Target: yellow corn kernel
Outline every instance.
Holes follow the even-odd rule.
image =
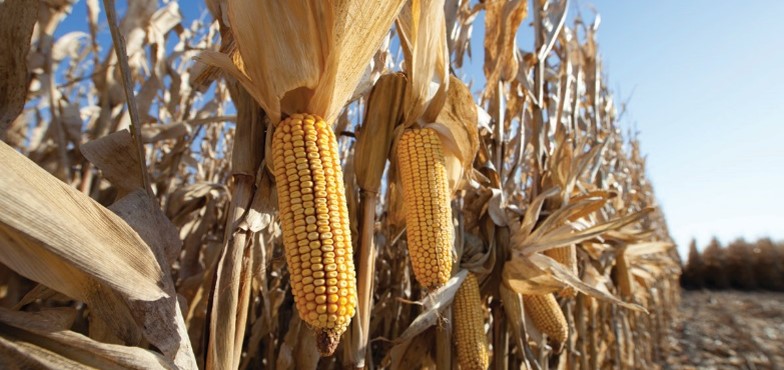
[[[484,315],[477,278],[470,272],[456,293],[452,307],[453,311],[454,335],[459,365],[462,370],[482,370],[487,369],[489,362],[487,338],[484,329]]]
[[[544,254],[558,262],[570,270],[576,275],[578,275],[577,259],[576,254],[576,246],[573,244],[569,246],[554,248],[544,251]],[[576,295],[576,291],[570,287],[566,287],[559,292],[559,297],[573,297]]]
[[[279,124],[273,136],[272,151],[286,259],[290,273],[291,288],[299,315],[317,334],[317,344],[322,355],[329,355],[335,351],[341,335],[347,328],[355,312],[356,300],[356,278],[352,254],[352,248],[348,212],[336,139],[331,129],[320,117],[307,114],[294,114]]]
[[[553,294],[548,294],[544,295],[523,295],[524,307],[526,313],[531,317],[532,321],[538,330],[547,336],[548,343],[553,349],[555,353],[560,353],[568,337],[568,325],[564,315]]]
[[[397,154],[404,201],[407,230],[407,243],[415,278],[425,287],[432,290],[444,285],[451,276],[453,231],[449,189],[444,156],[438,135],[431,129],[411,129],[402,134],[397,147]]]

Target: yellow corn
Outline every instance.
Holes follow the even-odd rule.
[[[578,274],[576,251],[576,245],[570,245],[564,247],[554,248],[544,251],[544,254],[558,262],[570,270],[576,275]],[[558,296],[565,297],[573,297],[576,295],[576,291],[572,287],[567,287],[560,291]]]
[[[525,310],[538,330],[547,336],[549,345],[552,347],[555,353],[560,353],[568,337],[568,325],[559,305],[555,298],[551,293],[544,295],[523,295],[524,305]]]
[[[462,370],[485,370],[489,364],[487,338],[484,329],[484,310],[482,305],[478,283],[475,275],[470,272],[456,293],[453,304],[454,337],[457,350],[458,362]]]
[[[404,200],[407,231],[407,243],[414,273],[419,283],[429,289],[436,289],[446,283],[450,277],[452,266],[451,245],[453,241],[453,231],[449,189],[444,156],[439,138],[434,130],[428,129],[412,129],[403,133],[397,147],[397,153]]]
[[[301,318],[316,331],[319,350],[323,355],[330,355],[336,348],[340,337],[348,326],[355,312],[356,300],[355,275],[348,212],[336,139],[331,129],[320,117],[307,114],[294,114],[279,124],[273,136],[272,153],[286,258],[289,270],[292,293]]]

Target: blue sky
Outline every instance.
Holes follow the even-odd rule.
[[[670,0],[645,1],[639,0],[571,0],[570,20],[579,8],[587,21],[592,20],[594,8],[600,13],[602,20],[598,35],[605,72],[618,101],[630,99],[621,127],[639,130],[642,148],[648,159],[648,173],[675,239],[683,255],[692,237],[703,247],[714,234],[724,243],[739,237],[750,239],[766,236],[784,240],[784,202],[778,194],[784,180],[784,119],[781,114],[784,105],[784,29],[784,0],[733,1],[697,0],[680,1]],[[474,67],[467,66],[462,72],[470,73],[477,82],[481,81],[483,19],[477,19],[474,32]],[[65,22],[57,32],[58,36],[68,31],[85,29],[84,2],[80,1],[75,6],[72,17]],[[519,33],[520,48],[531,50],[532,32],[529,19],[524,21]],[[200,0],[181,8],[187,20],[201,15],[205,7]]]
[[[784,11],[784,0],[756,0],[752,2],[695,0],[683,1],[665,0],[651,1],[629,0],[572,0],[569,11],[569,20],[580,10],[586,22],[592,21],[595,9],[602,15],[598,38],[606,75],[618,101],[630,100],[621,124],[625,132],[630,128],[639,132],[642,150],[647,156],[648,174],[667,219],[672,235],[684,257],[692,237],[702,247],[715,235],[723,244],[742,236],[749,240],[767,236],[784,240],[784,202],[778,194],[784,180],[784,118],[780,115],[784,105],[784,95],[780,91],[784,86],[784,24],[779,17]],[[484,79],[481,75],[483,19],[476,19],[473,49],[474,61],[462,71],[479,83]],[[519,47],[529,51],[533,48],[530,18],[523,23],[518,35]]]
[[[641,133],[641,145],[648,158],[648,172],[673,235],[683,255],[692,236],[703,247],[714,234],[724,243],[739,237],[750,239],[766,236],[784,240],[784,204],[780,190],[784,181],[784,119],[781,114],[784,104],[784,24],[780,17],[784,12],[784,1],[776,0],[735,1],[673,0],[641,1],[593,0],[577,2],[587,17],[590,3],[601,13],[602,22],[598,35],[605,68],[612,88],[624,98],[633,92],[623,127],[636,127]]]

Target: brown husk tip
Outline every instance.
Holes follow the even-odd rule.
[[[322,357],[325,357],[333,355],[339,343],[340,338],[341,337],[334,332],[326,330],[321,330],[316,333],[316,340],[317,348]]]

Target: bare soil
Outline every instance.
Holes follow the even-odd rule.
[[[677,369],[784,369],[784,293],[718,291],[684,291],[678,319],[672,332],[671,349],[666,368]]]

